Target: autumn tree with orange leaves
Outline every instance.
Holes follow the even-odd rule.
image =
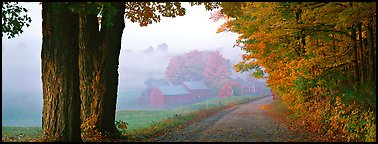
[[[341,141],[376,141],[375,125],[376,105],[376,70],[376,42],[374,37],[376,33],[376,2],[252,2],[234,3],[223,2],[219,5],[223,8],[212,16],[214,20],[223,18],[227,21],[219,28],[218,32],[234,32],[240,34],[235,46],[239,47],[246,52],[242,61],[234,66],[237,71],[253,71],[252,77],[267,79],[267,84],[276,92],[279,100],[287,106],[288,110],[293,112],[292,116],[299,117],[304,126],[310,127],[314,131],[329,136],[333,139]]]

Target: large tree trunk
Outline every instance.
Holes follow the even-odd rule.
[[[376,55],[374,47],[374,41],[373,24],[373,16],[371,16],[368,21],[367,35],[368,47],[370,63],[370,79],[375,81],[376,79],[376,69],[375,62],[376,64],[375,55]]]
[[[69,11],[66,4],[44,2],[42,5],[42,16],[43,20],[42,24],[43,30],[43,40],[41,56],[42,62],[42,73],[43,95],[43,112],[42,122],[43,136],[45,141],[81,141],[80,130],[80,107],[78,71],[78,15],[73,14]]]
[[[359,52],[360,58],[360,67],[361,65],[360,69],[361,68],[360,72],[361,76],[360,75],[361,81],[361,86],[362,86],[365,80],[365,73],[364,75],[365,69],[364,53],[363,43],[362,34],[362,24],[360,23],[358,23],[357,28],[358,26],[359,47],[360,51],[359,49],[360,54]]]
[[[358,57],[358,53],[356,39],[356,31],[354,27],[354,24],[351,29],[352,34],[353,50],[355,60],[354,64],[355,62],[355,77],[357,88],[358,91],[360,84],[360,79],[361,81],[360,76],[359,66],[358,59],[359,61]]]
[[[79,64],[80,86],[80,97],[82,102],[81,113],[82,121],[85,122],[92,119],[93,128],[98,130],[104,135],[106,131],[112,133],[117,132],[115,125],[115,116],[118,82],[118,71],[119,57],[121,46],[121,39],[124,26],[124,13],[125,5],[122,3],[111,3],[113,7],[117,10],[117,14],[111,18],[113,25],[109,27],[105,26],[104,23],[108,17],[106,12],[108,8],[104,6],[104,11],[101,29],[101,31],[98,31],[98,24],[96,15],[80,15],[79,52]]]

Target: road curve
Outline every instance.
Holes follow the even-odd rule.
[[[185,128],[177,131],[173,131],[163,137],[155,139],[160,142],[183,142],[187,141],[192,142],[275,142],[298,141],[302,141],[305,137],[304,135],[296,134],[277,122],[271,117],[267,113],[264,107],[272,102],[272,98],[268,96],[251,102],[227,109],[217,114]]]

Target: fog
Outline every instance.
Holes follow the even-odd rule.
[[[192,7],[185,3],[182,4],[186,9],[186,15],[181,17],[171,18],[162,18],[160,23],[155,23],[145,27],[139,27],[139,24],[126,20],[125,27],[122,38],[121,52],[119,60],[119,80],[117,106],[117,110],[136,109],[150,109],[135,103],[146,86],[144,82],[151,77],[159,79],[166,79],[165,70],[170,60],[173,56],[180,55],[193,50],[197,50],[202,51],[206,50],[211,51],[218,50],[226,59],[230,59],[231,63],[234,64],[241,61],[241,56],[243,52],[238,48],[232,48],[238,35],[230,33],[224,33],[216,34],[216,30],[224,21],[213,22],[209,17],[211,12],[205,10],[204,6],[196,6]],[[24,28],[24,33],[17,37],[12,39],[2,38],[2,124],[6,126],[41,126],[42,100],[41,61],[42,31],[41,5],[35,3],[22,3],[20,4],[29,10],[28,15],[33,19],[30,27]],[[237,77],[234,71],[233,77]]]

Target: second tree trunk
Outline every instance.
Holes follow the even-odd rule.
[[[118,131],[115,126],[115,115],[118,84],[118,73],[119,57],[121,46],[121,39],[124,26],[124,10],[125,8],[124,3],[111,3],[113,11],[115,8],[117,12],[114,16],[110,17],[106,14],[109,7],[104,7],[104,11],[101,29],[99,32],[97,15],[80,15],[79,21],[80,25],[79,40],[79,64],[80,86],[81,112],[81,117],[82,123],[85,122],[91,121],[92,125],[103,134],[107,132],[113,133]],[[110,21],[114,24],[109,27],[104,25],[104,21]]]

